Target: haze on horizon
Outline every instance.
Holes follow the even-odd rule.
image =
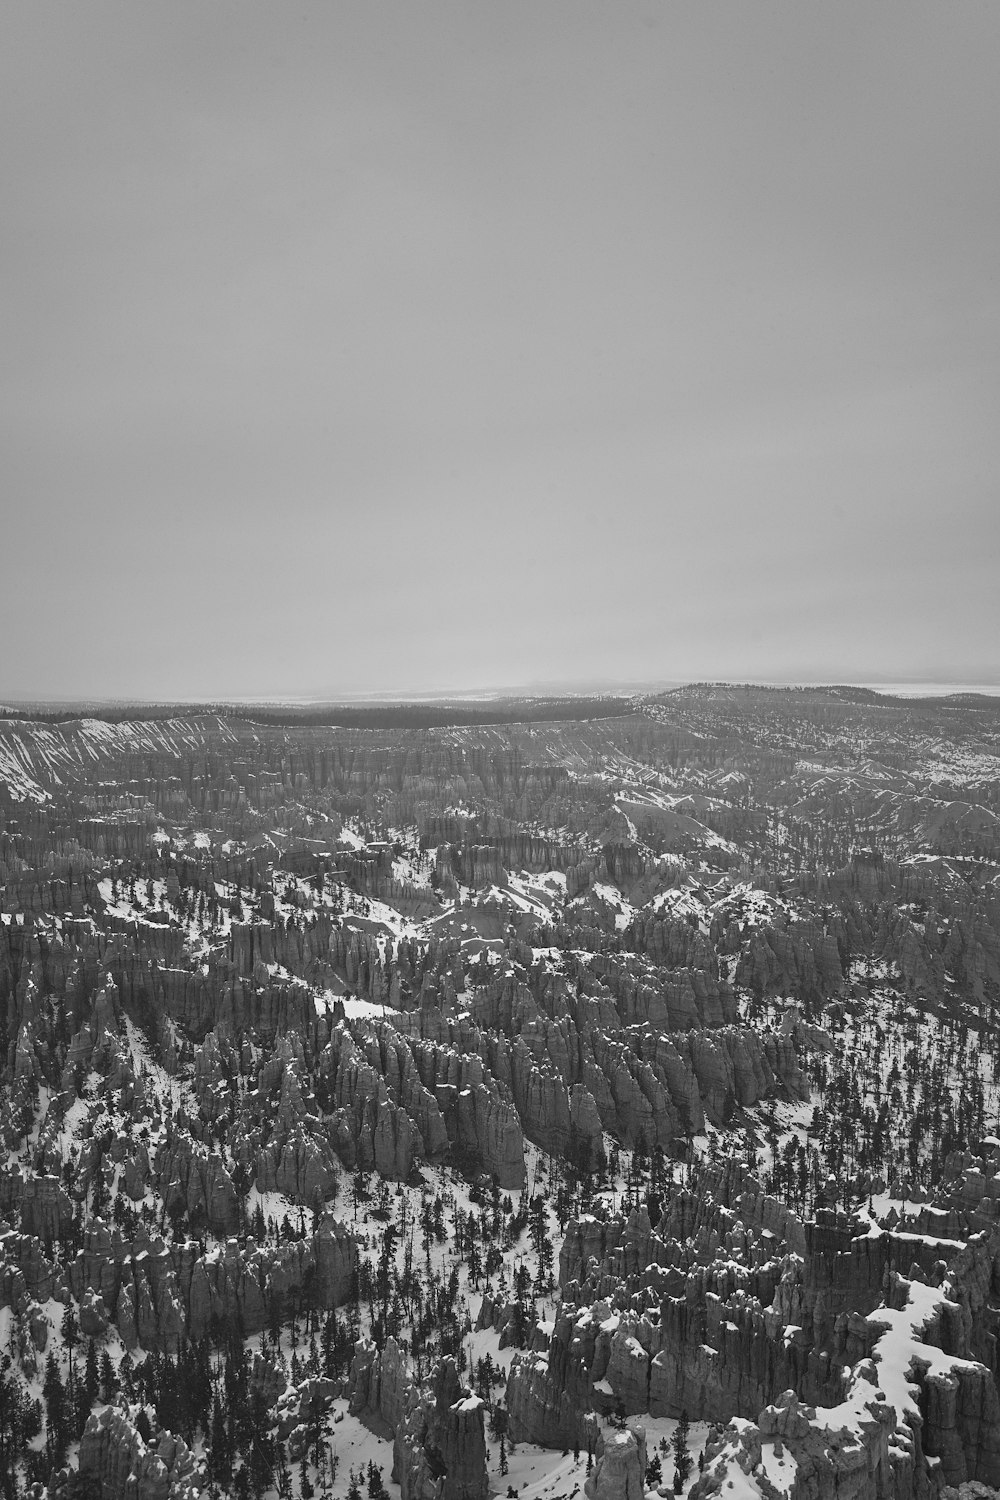
[[[168,6],[56,2],[7,8],[0,71],[3,305],[0,698],[226,699],[442,691],[542,682],[737,680],[1000,682],[1000,160],[1000,8],[987,3],[662,4],[365,2],[299,7],[176,0]]]

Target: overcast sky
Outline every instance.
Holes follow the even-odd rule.
[[[320,696],[596,679],[925,677],[1000,682],[1000,7],[994,3],[499,3],[14,3],[6,1],[0,50],[0,465],[0,694],[63,697]]]

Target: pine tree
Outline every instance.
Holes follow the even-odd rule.
[[[30,1408],[26,1393],[13,1373],[11,1355],[4,1355],[0,1364],[0,1487],[5,1500],[18,1500],[18,1466],[28,1435],[27,1431]]]
[[[98,1397],[100,1385],[96,1348],[92,1339],[88,1343],[83,1381],[78,1384],[75,1405],[75,1428],[77,1437],[82,1436],[87,1420]]]
[[[43,1391],[46,1411],[46,1445],[47,1455],[53,1468],[61,1468],[64,1462],[69,1439],[68,1404],[64,1386],[54,1354],[50,1351],[46,1363]]]
[[[682,1411],[671,1445],[673,1450],[675,1471],[673,1485],[674,1494],[681,1494],[692,1466],[692,1462],[688,1446],[689,1430],[689,1421],[686,1411]]]
[[[210,1481],[226,1489],[232,1479],[232,1453],[221,1397],[216,1393],[213,1403],[211,1420],[208,1464]]]
[[[88,1410],[93,1406],[97,1399],[100,1388],[100,1379],[97,1352],[93,1339],[89,1339],[88,1344],[85,1367],[84,1386],[88,1403]]]
[[[367,1487],[369,1500],[389,1500],[383,1479],[382,1469],[370,1461],[367,1473]]]
[[[309,1478],[306,1455],[303,1454],[300,1465],[299,1473],[300,1493],[304,1500],[310,1500],[314,1493],[312,1485]]]
[[[112,1401],[118,1384],[109,1352],[106,1348],[102,1353],[100,1364],[100,1394],[103,1402],[108,1403]]]
[[[68,1354],[69,1366],[68,1392],[71,1405],[73,1404],[75,1379],[74,1352],[79,1336],[79,1325],[72,1302],[66,1304],[61,1324],[61,1335]]]

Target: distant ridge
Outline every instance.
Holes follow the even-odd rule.
[[[828,695],[844,702],[888,708],[912,706],[990,710],[1000,707],[1000,689],[956,686],[953,692],[940,691],[945,684],[913,685],[912,691],[903,691],[904,684],[881,687],[865,684],[700,680],[644,691],[627,683],[610,692],[502,693],[419,695],[409,698],[332,699],[181,702],[177,701],[143,702],[128,700],[10,701],[0,704],[0,722],[27,721],[62,725],[87,719],[112,723],[219,717],[264,725],[372,729],[422,729],[535,722],[609,719],[637,713],[644,702],[667,703],[689,693],[741,692]]]
[[[89,719],[112,723],[219,717],[275,727],[286,726],[370,729],[422,729],[503,725],[516,723],[610,719],[637,712],[637,698],[622,696],[510,698],[472,704],[444,701],[399,702],[363,705],[352,704],[300,705],[230,703],[180,704],[85,704],[58,706],[34,704],[0,706],[0,722],[23,721],[63,724]]]
[[[871,688],[837,684],[827,689],[847,701],[887,705],[900,704],[913,704],[926,705],[931,703],[943,706],[991,708],[997,706],[1000,689],[996,695],[981,691],[959,690],[949,694],[912,692],[908,694],[881,691]]]

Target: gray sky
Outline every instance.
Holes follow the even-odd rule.
[[[916,676],[1000,682],[1000,7],[993,3],[498,3],[7,3],[0,47],[0,423],[0,694],[129,696],[310,695],[606,678]]]

